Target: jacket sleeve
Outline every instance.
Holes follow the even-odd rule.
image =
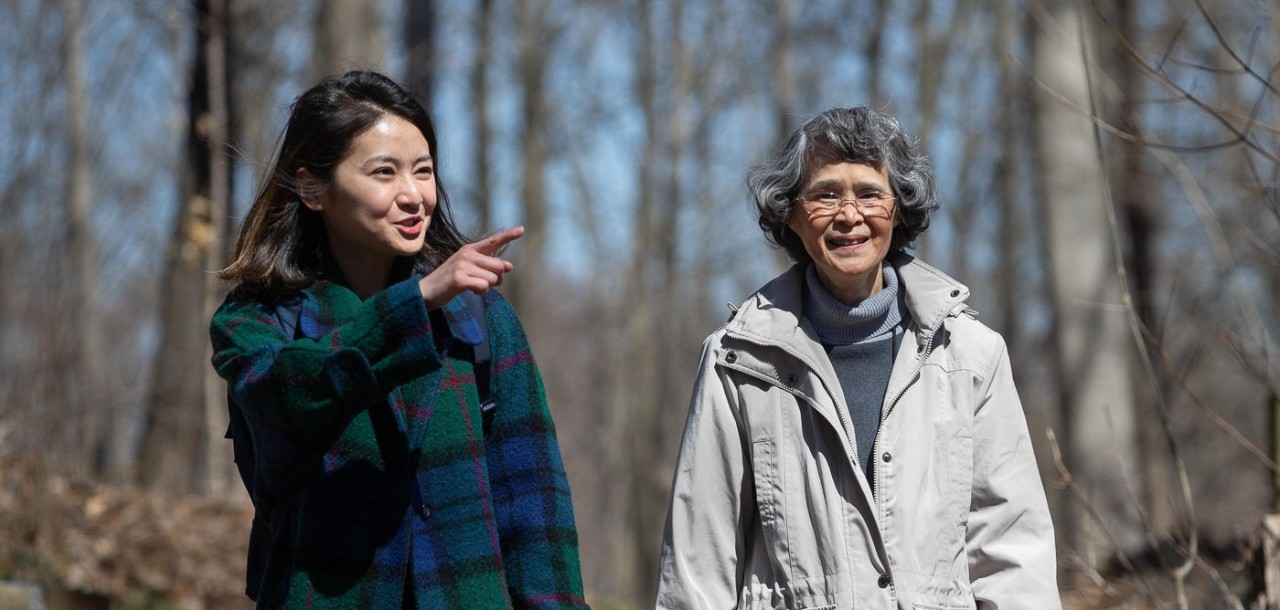
[[[493,289],[485,297],[491,356],[490,367],[492,395],[498,405],[492,428],[485,440],[486,461],[504,570],[514,609],[586,608],[579,559],[577,535],[569,487],[543,385],[523,331],[512,307]]]
[[[1056,581],[1055,537],[1044,491],[1031,445],[1024,413],[1012,378],[1007,348],[999,335],[974,421],[974,473],[972,497],[966,543],[970,578],[979,609],[986,610],[1007,610],[1019,608],[1062,608]]]
[[[753,477],[734,398],[736,394],[717,370],[711,338],[705,343],[673,479],[669,509],[661,549],[657,603],[659,609],[736,609],[742,587],[745,531],[754,513],[743,506],[754,502]]]
[[[249,417],[260,420],[295,441],[324,445],[335,437],[355,413],[385,398],[394,387],[441,366],[426,309],[415,277],[390,287],[357,305],[350,320],[317,339],[287,337],[270,306],[256,301],[229,299],[220,306],[211,320],[212,363],[218,374],[228,382],[231,395]]]

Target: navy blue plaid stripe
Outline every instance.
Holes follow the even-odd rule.
[[[324,284],[307,291],[298,326],[309,339],[288,342],[268,305],[231,299],[218,310],[211,326],[215,366],[258,419],[321,448],[323,466],[306,478],[306,489],[285,517],[295,535],[282,537],[272,554],[287,561],[282,582],[263,583],[262,591],[284,591],[286,599],[269,607],[298,608],[398,608],[407,585],[421,608],[585,608],[569,490],[541,380],[514,312],[495,290],[485,296],[486,321],[477,320],[459,298],[443,310],[448,329],[433,328],[413,278],[362,302],[342,286]],[[475,346],[481,323],[487,323],[492,362],[491,373],[498,413],[488,439],[482,437],[478,398],[468,350],[443,349],[452,339]],[[430,513],[424,520],[411,502],[414,476]]]

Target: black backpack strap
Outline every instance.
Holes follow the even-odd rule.
[[[463,291],[462,297],[471,314],[478,322],[482,337],[481,343],[473,347],[475,381],[481,407],[483,432],[487,436],[491,430],[493,420],[496,415],[497,405],[491,394],[490,377],[491,352],[490,348],[486,317],[486,307],[482,296],[470,291]]]

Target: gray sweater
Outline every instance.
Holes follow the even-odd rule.
[[[821,284],[812,266],[807,271],[803,314],[813,326],[832,363],[849,409],[849,419],[853,426],[859,462],[868,480],[872,481],[871,459],[897,346],[909,315],[902,302],[897,274],[886,262],[883,267],[884,288],[866,299],[851,306],[838,301]]]

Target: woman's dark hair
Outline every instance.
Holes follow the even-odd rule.
[[[410,93],[385,75],[369,71],[353,71],[324,80],[302,94],[293,104],[278,155],[240,229],[231,264],[219,273],[219,277],[232,283],[232,290],[277,297],[285,296],[316,283],[323,276],[322,250],[325,246],[325,232],[321,217],[301,203],[300,190],[314,196],[330,187],[335,168],[349,150],[353,141],[387,115],[397,116],[416,126],[425,138],[435,159],[437,203],[427,230],[423,249],[414,257],[414,270],[421,273],[443,262],[467,242],[452,220],[451,206],[439,176],[440,158],[434,125],[420,102]],[[306,168],[314,180],[301,183],[296,178],[299,168]]]
[[[811,119],[793,133],[776,156],[749,170],[747,182],[754,201],[760,227],[771,242],[783,247],[796,262],[808,261],[809,257],[800,239],[787,225],[806,176],[813,169],[825,163],[845,161],[868,164],[885,171],[895,198],[900,221],[893,233],[890,251],[898,251],[910,246],[929,225],[931,213],[938,208],[934,171],[927,157],[918,151],[916,141],[907,135],[895,117],[863,107],[830,109]]]

